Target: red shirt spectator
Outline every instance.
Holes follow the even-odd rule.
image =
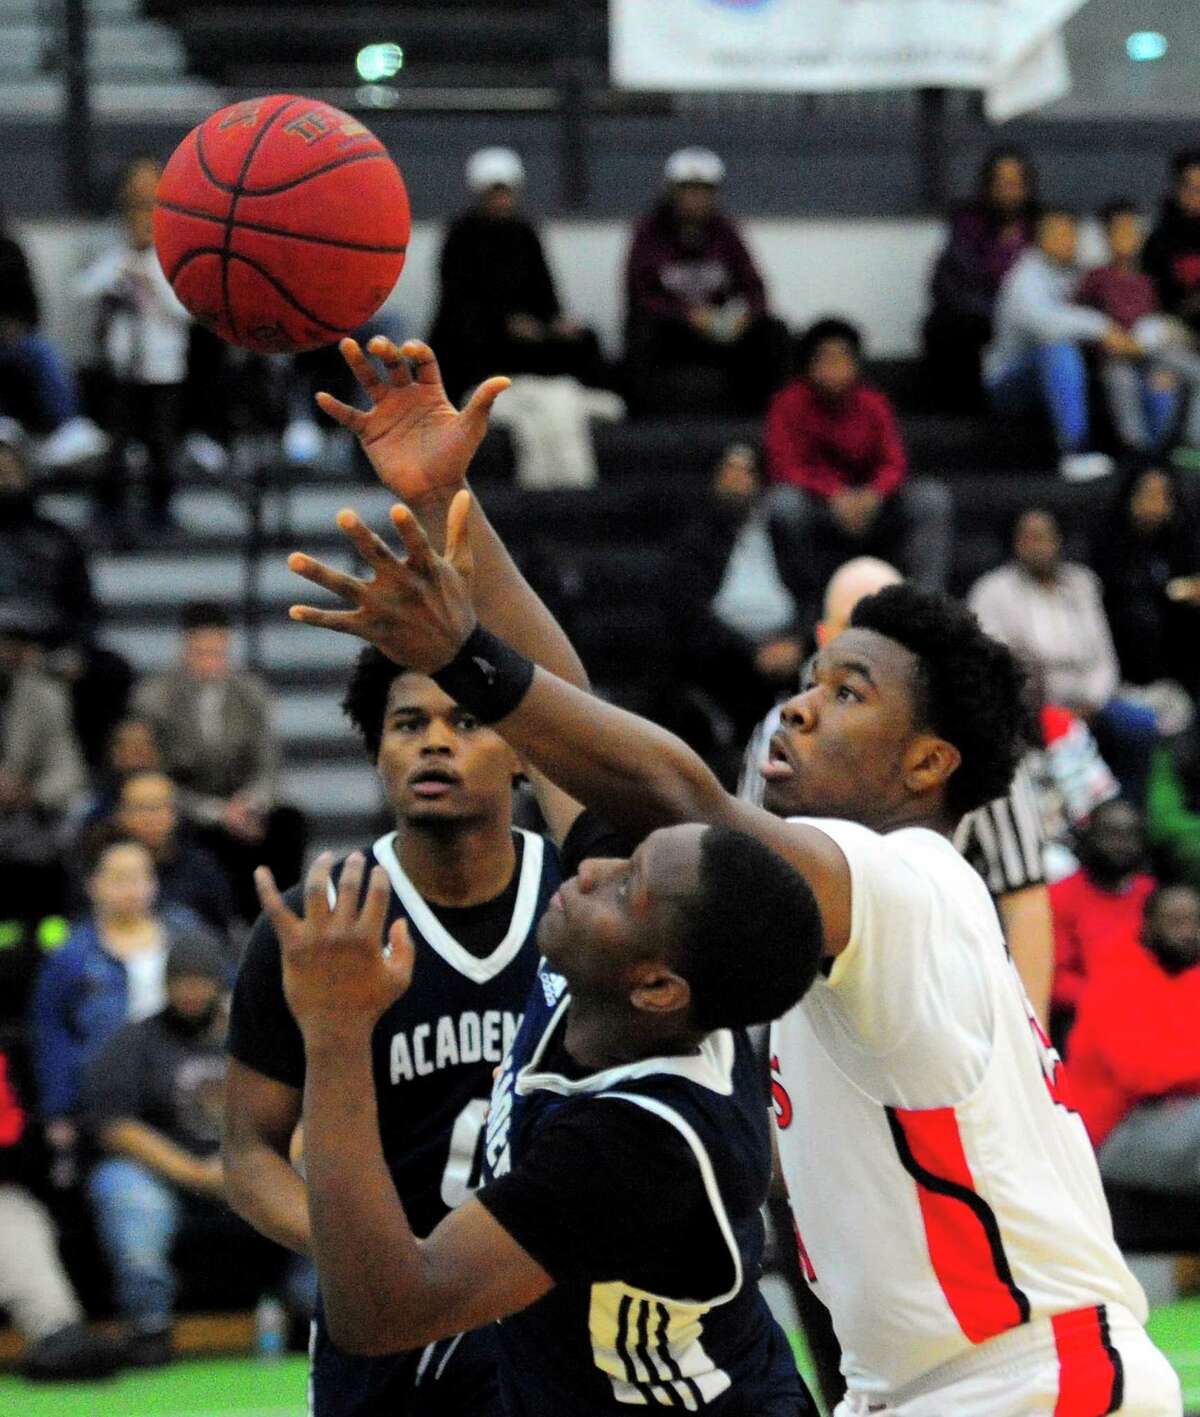
[[[1076,846],[1082,869],[1049,888],[1054,927],[1056,960],[1051,1009],[1072,1015],[1077,1008],[1088,980],[1137,947],[1142,931],[1145,902],[1155,887],[1154,878],[1138,870],[1146,854],[1141,816],[1131,804],[1119,798],[1098,804],[1093,810]]]
[[[1088,981],[1072,1036],[1068,1066],[1075,1103],[1097,1148],[1138,1104],[1167,1096],[1200,1096],[1200,976],[1195,937],[1196,893],[1190,886],[1161,888],[1146,907],[1147,938]],[[1190,942],[1172,942],[1171,914],[1191,923],[1181,927]]]
[[[849,490],[868,489],[883,497],[898,489],[907,472],[907,458],[889,399],[881,393],[857,383],[840,395],[830,395],[802,377],[781,390],[770,403],[766,419],[765,443],[771,480],[791,484],[827,499]]]

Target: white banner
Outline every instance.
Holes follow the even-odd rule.
[[[616,87],[647,90],[834,91],[935,86],[984,89],[988,116],[998,121],[1041,106],[1066,93],[1071,85],[1060,28],[1087,0],[610,0],[611,76]]]

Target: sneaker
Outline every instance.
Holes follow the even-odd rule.
[[[1076,482],[1088,482],[1109,476],[1114,470],[1114,460],[1105,453],[1068,453],[1061,457],[1059,465],[1059,474],[1065,481]]]
[[[121,1346],[111,1340],[90,1332],[86,1325],[81,1322],[71,1324],[50,1333],[28,1347],[18,1368],[24,1377],[33,1381],[80,1381],[111,1377],[122,1365],[123,1355]]]
[[[223,446],[207,434],[194,430],[184,436],[182,444],[184,455],[198,470],[210,476],[218,476],[229,469],[229,455]]]
[[[132,1331],[126,1338],[122,1355],[125,1366],[146,1369],[164,1367],[172,1361],[174,1354],[170,1329],[148,1331]]]
[[[316,422],[310,419],[302,418],[291,421],[287,426],[282,437],[282,447],[285,459],[292,464],[312,465],[321,458],[324,446],[324,437]]]
[[[66,421],[51,434],[42,439],[37,447],[37,459],[45,467],[55,469],[67,468],[102,457],[109,449],[112,440],[89,418],[78,416]]]

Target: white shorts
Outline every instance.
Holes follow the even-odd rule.
[[[1136,1320],[1117,1306],[1101,1306],[1030,1323],[992,1340],[887,1398],[852,1392],[839,1404],[833,1417],[1108,1417],[1183,1417],[1179,1378]]]

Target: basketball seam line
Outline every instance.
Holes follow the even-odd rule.
[[[404,254],[408,250],[406,245],[385,246],[348,241],[306,233],[295,232],[265,224],[243,220],[235,220],[234,225],[243,229],[305,242],[330,245],[345,249],[375,254]],[[228,218],[189,208],[172,202],[159,200],[158,205],[164,209],[181,215],[222,225],[226,224]]]
[[[346,334],[346,328],[323,320],[301,304],[288,289],[264,266],[252,258],[232,250],[228,255],[229,262],[241,261],[259,274],[290,304],[306,318],[328,330],[341,334]],[[173,283],[185,266],[198,257],[205,255],[224,255],[223,247],[218,246],[192,248],[178,261],[170,278]]]
[[[277,121],[295,104],[302,101],[293,97],[277,108],[265,122],[249,146],[232,193],[229,211],[226,221],[221,257],[222,275],[222,292],[227,322],[235,339],[239,333],[229,298],[229,261],[236,209],[244,190],[242,185],[254,158],[264,138]]]
[[[389,156],[386,152],[367,152],[346,156],[282,184],[267,188],[242,188],[238,194],[253,198],[276,195],[289,190],[310,180],[347,165],[363,161],[383,159]]]

